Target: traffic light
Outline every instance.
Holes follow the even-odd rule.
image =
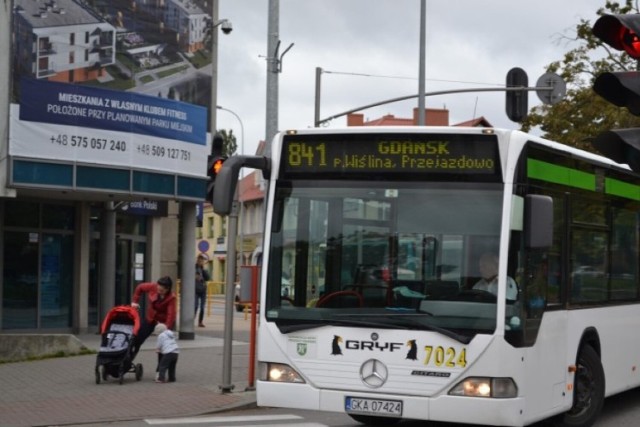
[[[212,143],[211,155],[208,156],[207,169],[208,179],[206,200],[210,203],[212,203],[215,183],[216,178],[224,162],[228,157],[224,153],[224,141],[221,135],[217,133],[214,137]]]
[[[512,121],[520,123],[527,117],[528,111],[528,91],[506,91],[506,113],[509,119]],[[516,67],[509,70],[506,77],[506,84],[507,88],[512,87],[528,87],[528,77],[525,71],[520,68]]]
[[[603,15],[597,20],[592,29],[592,34],[613,48],[625,52],[634,59],[640,59],[640,14],[629,14],[627,15]],[[605,72],[596,77],[592,89],[605,100],[619,107],[626,107],[633,115],[640,115],[640,71],[626,71],[622,72]],[[600,134],[592,141],[592,145],[601,153],[619,163],[628,164],[635,172],[640,172],[640,129],[614,129]]]
[[[636,14],[629,14],[627,15],[603,15],[597,20],[592,29],[592,33],[598,38],[615,49],[620,51],[624,50],[632,57],[637,59],[640,58],[640,40],[637,38],[640,33],[640,15]]]

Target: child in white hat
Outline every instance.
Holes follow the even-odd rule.
[[[172,330],[168,329],[164,323],[158,323],[155,327],[154,331],[157,335],[156,351],[159,355],[159,359],[155,383],[167,383],[167,373],[168,375],[168,382],[176,382],[176,376],[175,372],[178,359],[179,349],[176,339]]]

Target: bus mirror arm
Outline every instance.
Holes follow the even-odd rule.
[[[525,245],[529,248],[548,248],[552,246],[553,240],[553,198],[543,195],[531,194],[526,196],[524,217],[525,227]]]
[[[242,167],[247,167],[261,170],[265,179],[268,180],[270,176],[271,166],[271,162],[269,158],[262,156],[250,156],[240,155],[229,157],[224,163],[215,179],[213,199],[213,206],[214,212],[220,215],[227,215],[231,213],[233,203],[237,186],[239,172]]]

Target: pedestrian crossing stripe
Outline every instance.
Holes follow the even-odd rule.
[[[170,418],[165,418],[145,419],[144,421],[149,425],[189,424],[202,424],[207,423],[218,424],[223,423],[258,422],[266,422],[292,420],[299,420],[303,417],[291,414],[284,414],[282,415],[266,415],[244,416],[206,416],[192,417]]]

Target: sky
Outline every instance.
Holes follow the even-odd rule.
[[[316,86],[315,69],[321,67],[320,115],[322,119],[365,105],[403,96],[417,95],[420,51],[420,0],[279,0],[279,26],[280,52],[294,44],[283,57],[278,81],[279,91],[278,130],[313,127]],[[605,0],[426,0],[425,92],[477,88],[504,88],[507,71],[518,66],[527,72],[530,86],[534,86],[548,64],[562,58],[563,54],[577,45],[572,41],[576,24],[582,19],[595,22],[597,9],[604,6]],[[218,129],[233,130],[239,144],[238,151],[254,155],[259,141],[264,140],[266,131],[266,69],[268,12],[269,0],[219,0],[219,18],[231,21],[234,30],[227,35],[220,32],[218,64],[218,105],[234,112],[240,119],[228,111],[217,110]],[[426,97],[426,108],[448,108],[452,124],[482,116],[496,127],[517,129],[519,125],[506,118],[504,92],[474,92]],[[416,98],[360,111],[368,119],[375,119],[387,114],[409,119],[418,102]],[[346,117],[333,119],[327,126],[333,128],[346,126]],[[529,108],[541,103],[535,92],[529,92]]]

